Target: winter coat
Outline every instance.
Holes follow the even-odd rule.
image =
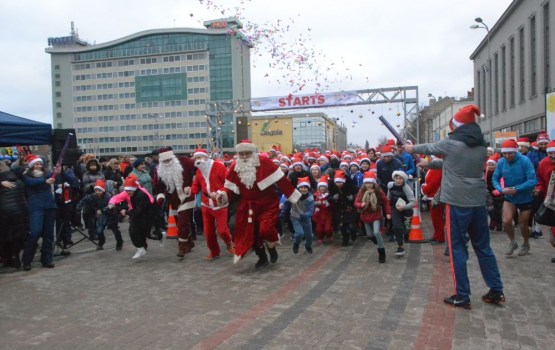
[[[386,162],[382,159],[379,160],[376,165],[377,173],[377,181],[380,186],[384,192],[387,192],[387,184],[392,180],[392,176],[393,172],[398,170],[403,171],[403,165],[401,161],[394,156],[390,162]]]
[[[549,157],[543,159],[540,163],[537,170],[537,178],[538,182],[536,187],[539,191],[540,198],[545,198],[552,172],[555,171],[555,161],[552,161]]]
[[[144,188],[151,194],[153,194],[152,178],[151,177],[148,171],[139,171],[138,169],[134,168],[130,175],[134,175],[138,180],[139,184]]]
[[[416,200],[413,191],[409,185],[405,183],[401,186],[396,186],[394,181],[388,182],[388,192],[387,197],[393,208],[397,211],[396,205],[399,198],[402,198],[406,203],[402,210],[408,210],[413,208],[416,204]]]
[[[16,187],[12,189],[0,185],[0,218],[10,216],[21,216],[28,217],[28,212],[27,201],[25,195],[25,187],[22,181],[17,178],[12,172],[4,172],[0,174],[0,182],[7,181],[14,183]]]
[[[377,206],[375,211],[372,210],[369,204],[363,209],[362,206],[362,199],[367,188],[361,188],[357,195],[355,199],[355,207],[360,210],[360,220],[363,222],[368,223],[380,220],[382,219],[382,208],[385,209],[386,214],[389,215],[391,214],[391,208],[390,203],[386,195],[379,186],[375,186],[375,190],[377,197],[378,201]]]
[[[37,211],[48,209],[56,209],[57,207],[52,190],[52,186],[46,183],[46,180],[52,175],[49,172],[39,177],[32,176],[32,171],[30,168],[29,171],[25,172],[23,176],[23,181],[26,187],[28,205],[29,211]]]
[[[287,211],[290,207],[290,215],[291,219],[294,219],[302,221],[311,220],[315,210],[314,197],[309,193],[305,195],[302,195],[300,199],[294,204],[293,204],[288,201],[284,202],[284,210]]]
[[[414,159],[411,155],[405,152],[401,153],[403,154],[399,154],[395,157],[400,160],[403,166],[403,171],[408,175],[414,177],[416,173],[416,169]]]
[[[474,123],[460,125],[450,134],[448,139],[441,140],[435,143],[418,145],[414,145],[414,153],[430,155],[444,155],[441,186],[440,202],[461,207],[476,207],[485,206],[486,194],[486,187],[483,168],[487,158],[487,152],[482,132],[478,124]]]
[[[534,167],[534,169],[537,169],[539,165],[540,162],[547,157],[547,152],[542,152],[538,150],[533,150],[529,152],[528,152],[527,156],[530,160],[532,163]]]
[[[505,158],[501,158],[498,163],[492,179],[495,189],[502,193],[503,188],[513,187],[517,190],[517,193],[513,195],[509,195],[505,194],[505,200],[516,205],[529,203],[533,202],[532,192],[537,183],[536,176],[533,165],[529,158],[517,152],[514,159],[509,163]],[[504,187],[500,183],[502,177],[504,181]]]

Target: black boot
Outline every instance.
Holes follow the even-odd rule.
[[[255,251],[259,258],[259,259],[255,265],[255,268],[258,269],[266,266],[269,265],[268,257],[267,255],[264,247],[261,247],[255,250]]]
[[[96,248],[97,252],[99,250],[103,250],[103,246],[105,243],[105,236],[99,236],[99,241]]]
[[[276,263],[278,259],[278,253],[276,247],[270,248],[268,246],[268,250],[270,257],[270,262],[272,263]]]
[[[386,261],[386,257],[385,248],[378,248],[379,259],[379,263],[385,263]]]

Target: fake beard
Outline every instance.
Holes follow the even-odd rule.
[[[36,169],[32,169],[29,173],[30,176],[35,178],[39,178],[44,176],[45,175],[44,171]]]
[[[165,184],[169,193],[174,192],[178,188],[182,188],[183,184],[183,177],[182,175],[183,169],[179,161],[176,157],[173,157],[169,164],[162,162],[159,163],[158,171],[157,173],[159,177]]]
[[[235,169],[241,181],[248,189],[252,188],[256,179],[256,167],[260,164],[259,162],[258,155],[254,154],[247,159],[238,159],[235,165]]]
[[[203,176],[207,179],[209,178],[210,167],[211,167],[213,160],[209,159],[207,160],[201,159],[199,159],[195,161],[195,165],[201,172]]]

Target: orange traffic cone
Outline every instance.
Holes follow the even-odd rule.
[[[427,242],[423,235],[421,228],[420,214],[419,209],[419,205],[418,200],[413,210],[413,215],[411,221],[411,228],[409,232],[408,241],[410,243],[422,243]]]
[[[178,237],[178,233],[176,221],[175,217],[176,213],[172,210],[171,206],[169,206],[168,222],[167,229],[167,234],[166,238],[173,239],[177,239]]]

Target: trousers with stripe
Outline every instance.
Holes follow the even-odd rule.
[[[467,234],[478,260],[483,279],[488,287],[492,290],[502,292],[503,286],[495,256],[490,245],[490,238],[488,222],[488,215],[485,206],[481,207],[461,207],[450,205],[446,205],[446,217],[447,221],[446,225],[448,232],[447,236],[450,253],[450,258],[454,281],[456,294],[463,297],[468,297],[471,295],[470,284],[467,272],[468,249],[467,248]]]

